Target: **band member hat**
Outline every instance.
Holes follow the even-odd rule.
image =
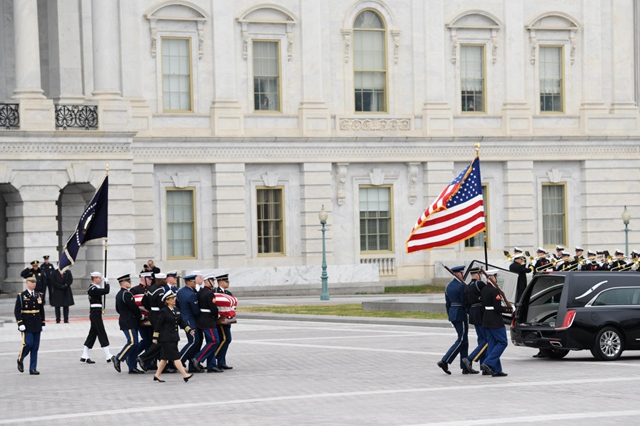
[[[160,279],[166,279],[167,275],[163,273],[158,273],[154,275],[155,278]]]
[[[90,274],[91,277],[102,277],[102,273],[95,271]]]
[[[229,275],[227,274],[223,274],[215,277],[218,282],[220,281],[224,281],[229,282]]]

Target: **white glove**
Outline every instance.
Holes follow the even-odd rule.
[[[42,332],[46,331],[46,326],[43,325],[42,328],[41,332],[42,330]]]
[[[25,325],[20,324],[18,328],[21,332],[26,330],[26,329]]]
[[[108,285],[109,283],[109,282],[108,278],[105,277],[103,281],[104,281],[104,283]]]

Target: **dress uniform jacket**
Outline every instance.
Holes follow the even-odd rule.
[[[550,260],[545,257],[541,257],[535,260],[534,267],[533,273],[534,275],[541,274],[550,269],[549,267],[543,270],[538,270],[541,268],[551,263]]]
[[[200,329],[212,329],[216,328],[216,321],[218,317],[218,309],[215,300],[215,295],[211,288],[203,287],[198,293],[198,303],[201,313],[197,320],[197,327]]]
[[[483,281],[477,280],[473,280],[466,286],[465,293],[468,307],[469,319],[469,323],[472,324],[482,326],[483,320],[483,312],[484,312],[481,301],[481,295],[482,289],[487,285]]]
[[[154,329],[153,338],[158,340],[160,342],[178,342],[180,339],[178,330],[178,326],[185,329],[187,333],[192,329],[185,323],[177,309],[172,309],[166,306],[158,313],[157,320],[154,325]]]
[[[50,296],[51,305],[61,307],[70,306],[74,306],[74,300],[71,288],[73,281],[72,271],[68,270],[61,274],[59,270],[57,270],[52,272],[52,280],[53,290]]]
[[[44,306],[42,296],[39,292],[35,291],[33,297],[28,289],[17,295],[17,297],[14,312],[18,326],[24,325],[26,329],[25,331],[31,333],[40,333],[45,323],[45,317]]]
[[[139,329],[139,322],[142,315],[139,308],[136,304],[133,296],[130,291],[122,287],[116,296],[116,310],[119,315],[119,325],[121,330]]]
[[[197,317],[201,314],[198,302],[198,294],[195,289],[188,286],[186,286],[177,291],[177,307],[180,311],[183,319],[191,328],[195,328],[197,323]]]
[[[467,305],[465,295],[465,290],[466,284],[455,279],[450,282],[446,287],[445,291],[446,309],[448,316],[450,322],[462,322],[467,320]]]
[[[95,309],[102,309],[102,296],[110,293],[110,287],[108,283],[105,283],[104,289],[94,284],[91,285],[88,291],[88,295],[90,304],[90,310]]]
[[[486,285],[483,289],[481,294],[482,304],[485,310],[482,325],[486,328],[504,328],[504,323],[502,317],[502,312],[511,312],[511,308],[507,308],[502,305],[502,298],[498,290],[491,285]]]
[[[509,270],[514,273],[518,274],[516,302],[518,301],[526,288],[527,284],[527,279],[526,274],[532,272],[532,266],[526,267],[514,261],[509,267]]]
[[[165,293],[165,289],[161,286],[157,284],[152,284],[147,292],[147,296],[150,304],[150,313],[149,317],[152,324],[154,324],[158,316],[160,311],[165,306],[162,299]]]

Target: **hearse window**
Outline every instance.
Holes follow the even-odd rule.
[[[593,306],[622,305],[640,305],[640,288],[615,288],[613,289],[609,289],[604,291],[597,296],[592,304]]]
[[[530,323],[555,323],[561,294],[564,284],[564,276],[550,276],[548,277],[540,277],[532,287],[528,303],[525,322]]]

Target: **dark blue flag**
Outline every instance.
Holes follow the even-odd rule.
[[[60,257],[59,267],[60,271],[64,271],[70,268],[75,262],[79,249],[85,242],[100,238],[107,238],[108,234],[108,174],[100,186],[89,204],[85,209],[74,232],[69,238],[66,243],[63,252]]]

